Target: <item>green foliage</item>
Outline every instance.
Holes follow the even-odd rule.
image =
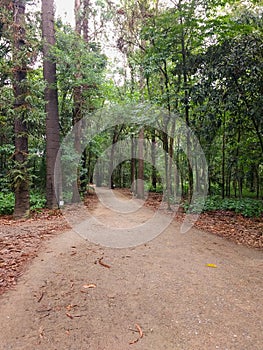
[[[169,118],[167,129],[171,130],[172,119],[169,113],[184,116],[188,110],[188,124],[197,136],[205,153],[209,167],[210,193],[219,197],[209,197],[202,208],[202,202],[188,208],[192,211],[203,210],[232,210],[247,216],[261,215],[262,211],[262,201],[227,199],[221,200],[219,196],[224,183],[225,195],[249,196],[252,192],[255,198],[263,195],[263,118],[263,93],[263,40],[262,1],[204,0],[175,1],[172,5],[162,6],[155,1],[122,1],[122,9],[112,8],[110,12],[100,11],[97,6],[108,5],[102,0],[91,8],[89,15],[96,20],[93,14],[104,14],[104,24],[116,13],[122,29],[118,34],[118,48],[125,57],[129,70],[114,63],[108,72],[112,79],[106,78],[107,57],[102,54],[98,37],[89,33],[89,43],[85,42],[70,26],[57,22],[56,44],[51,57],[57,64],[57,73],[61,137],[71,129],[76,103],[76,90],[81,89],[81,116],[87,117],[88,124],[92,113],[96,126],[90,125],[95,135],[86,146],[85,153],[78,164],[83,188],[89,183],[97,160],[109,161],[105,152],[112,142],[112,121],[125,123],[118,140],[123,140],[131,134],[137,134],[139,127],[144,124],[155,126],[155,120],[162,127]],[[40,61],[41,47],[38,14],[34,16],[28,12],[26,19],[26,38],[25,49],[20,53],[13,53],[13,13],[3,9],[0,14],[0,185],[1,194],[0,213],[12,213],[14,200],[9,191],[25,179],[29,180],[32,189],[42,189],[45,184],[45,118],[44,85]],[[29,68],[27,73],[25,105],[26,112],[23,116],[27,124],[29,136],[29,156],[25,169],[16,165],[13,160],[14,150],[13,144],[14,134],[13,123],[18,111],[14,107],[14,93],[12,85],[14,78],[14,70],[23,59]],[[174,132],[174,147],[172,156],[180,173],[180,183],[171,178],[172,187],[179,186],[184,196],[190,187],[187,166],[187,156],[180,146],[184,141],[184,133],[176,125]],[[63,149],[61,161],[68,164],[64,176],[66,201],[70,201],[72,183],[78,175],[73,172],[75,163],[80,159],[74,151],[74,139],[67,149]],[[126,162],[122,167],[122,180],[117,168],[114,174],[121,185],[129,182],[130,163]],[[44,196],[34,191],[31,195],[31,208],[42,208],[45,204]],[[155,190],[151,185],[151,169],[146,163],[144,176],[150,191]],[[164,138],[156,130],[156,142],[163,148]],[[102,115],[93,113],[103,105],[110,106]],[[157,184],[156,192],[162,192],[166,184]],[[99,128],[101,124],[106,125],[108,120],[109,128],[101,132]],[[167,111],[161,116],[153,109]]]
[[[263,215],[263,200],[256,200],[247,198],[243,199],[229,198],[222,199],[221,197],[217,196],[212,196],[207,198],[205,202],[196,200],[194,204],[189,205],[184,203],[184,209],[191,213],[195,213],[202,212],[219,210],[228,211],[232,211],[236,213],[241,214],[246,217],[258,217]]]
[[[150,184],[147,184],[147,191],[156,193],[160,193],[162,194],[164,189],[163,188],[163,184],[156,184],[156,188],[154,188],[152,184],[148,183]]]
[[[14,194],[10,192],[0,192],[0,214],[3,215],[10,215],[13,213],[15,201]]]
[[[34,191],[30,193],[30,209],[32,210],[43,209],[45,207],[46,201],[45,195],[42,193]]]
[[[56,45],[52,50],[52,55],[57,65],[57,78],[59,94],[59,103],[61,131],[64,135],[71,129],[74,107],[74,95],[76,95],[76,89],[80,89],[79,103],[81,107],[81,116],[85,116],[91,111],[101,106],[105,98],[102,90],[104,79],[104,73],[106,66],[106,56],[102,54],[98,43],[91,42],[87,43],[69,26],[58,23],[56,35]]]
[[[13,213],[15,202],[15,198],[13,193],[11,192],[0,192],[0,214],[3,215],[10,215]],[[33,210],[42,209],[45,207],[46,201],[45,196],[43,193],[35,192],[31,192],[30,195],[30,209]]]

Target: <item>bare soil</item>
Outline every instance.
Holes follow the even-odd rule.
[[[263,307],[262,300],[263,284],[262,279],[263,255],[261,243],[262,220],[251,220],[251,229],[246,219],[230,214],[216,213],[214,217],[204,216],[195,224],[216,234],[193,228],[185,234],[180,234],[180,226],[185,214],[179,213],[166,230],[153,240],[135,247],[119,249],[105,247],[89,242],[68,228],[67,223],[58,212],[35,215],[31,220],[14,222],[7,218],[2,219],[0,242],[0,286],[5,293],[0,297],[0,349],[33,350],[37,349],[116,350],[136,349],[145,350],[151,349],[188,350],[232,349],[261,350],[263,341]],[[91,196],[88,200],[93,207],[92,215],[112,229],[117,226],[130,227],[131,221],[125,214],[111,211]],[[133,219],[134,225],[140,225],[152,216],[150,200]]]

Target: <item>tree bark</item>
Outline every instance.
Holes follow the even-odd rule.
[[[184,28],[182,15],[180,15],[181,35],[181,43],[182,65],[183,84],[184,92],[184,98],[185,120],[187,127],[187,155],[188,178],[188,203],[190,203],[193,195],[194,186],[193,177],[193,170],[191,164],[191,160],[192,154],[191,156],[192,149],[191,151],[190,118],[189,93],[188,89],[188,85],[187,64],[187,54],[185,38],[185,32]],[[182,11],[181,6],[181,1],[179,1],[178,8],[180,12]]]
[[[43,66],[43,74],[47,85],[45,90],[46,112],[46,191],[47,207],[51,209],[58,207],[59,198],[56,197],[56,193],[54,177],[54,173],[56,161],[59,150],[60,143],[59,136],[59,123],[58,100],[56,73],[56,63],[52,59],[50,50],[55,43],[54,14],[54,0],[42,0],[42,33],[44,41],[43,50],[43,55],[44,59]],[[57,195],[60,196],[59,189],[57,189]]]
[[[123,124],[120,128],[120,131],[117,124],[114,128],[112,140],[111,151],[110,157],[109,172],[109,187],[110,189],[114,189],[115,186],[113,177],[114,165],[115,150],[116,142],[117,144],[121,132],[123,128]]]
[[[131,135],[131,175],[130,173],[131,179],[131,192],[134,193],[135,193],[136,188],[135,187],[136,166],[136,159],[135,148],[135,144],[134,135]]]
[[[86,43],[90,42],[89,41],[89,18],[90,4],[90,0],[83,0],[83,38]]]
[[[144,199],[144,128],[141,128],[140,133],[139,131],[138,150],[138,170],[137,189],[137,198],[142,199]]]
[[[80,67],[76,66],[76,80],[79,81],[79,85],[74,88],[74,104],[73,115],[74,135],[75,139],[74,142],[76,152],[80,157],[81,153],[81,143],[82,131],[81,133],[82,125],[81,120],[83,116],[83,92],[89,87],[81,85],[82,73],[81,75]],[[88,44],[89,38],[89,20],[90,0],[75,0],[74,10],[75,16],[75,31],[80,37],[82,36],[85,42]],[[72,188],[72,202],[75,203],[81,201],[79,193],[81,189],[81,181],[79,172],[79,168],[76,175],[76,179],[73,181]]]
[[[156,162],[156,140],[155,129],[152,129],[151,134],[151,151],[152,169],[152,187],[154,191],[156,191],[157,183],[157,179]]]
[[[225,197],[225,153],[226,143],[225,126],[225,111],[223,114],[223,126],[222,143],[222,160],[221,171],[222,181],[221,196],[223,200]]]
[[[14,122],[15,144],[15,154],[14,158],[16,163],[17,170],[19,173],[19,178],[14,178],[15,194],[14,218],[19,218],[28,216],[30,207],[29,196],[29,182],[27,165],[28,157],[28,133],[26,119],[27,108],[25,98],[27,91],[26,83],[27,75],[27,69],[26,58],[23,53],[25,42],[25,2],[22,0],[13,3],[14,31],[14,49],[13,56],[15,69],[14,70],[14,83],[13,85],[15,101],[14,107],[16,116]]]

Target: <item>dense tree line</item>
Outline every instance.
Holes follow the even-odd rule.
[[[131,187],[138,196],[143,196],[142,182],[135,182],[136,177],[145,181],[149,190],[165,192],[168,205],[180,194],[190,202],[194,194],[204,190],[204,175],[200,169],[200,160],[193,156],[197,152],[192,136],[193,132],[200,144],[205,155],[208,168],[207,190],[212,195],[262,198],[263,192],[263,73],[263,58],[262,5],[260,1],[244,1],[193,0],[159,1],[121,0],[117,5],[107,1],[100,2],[75,0],[75,28],[63,23],[61,19],[54,20],[54,14],[48,10],[54,6],[53,1],[43,1],[41,15],[31,10],[32,5],[24,1],[3,1],[0,17],[0,123],[0,165],[2,194],[15,193],[14,216],[19,217],[27,215],[35,193],[46,193],[46,205],[50,208],[57,207],[61,199],[75,202],[80,200],[80,194],[85,192],[89,183],[95,182],[99,185]],[[83,147],[83,134],[89,120],[94,120],[95,112],[110,106],[112,115],[133,113],[130,120],[99,132]],[[80,159],[77,174],[61,174],[61,183],[55,184],[53,178],[55,163],[60,161],[59,144],[75,124],[73,152],[62,154],[62,161],[73,162],[75,156]],[[110,74],[119,79],[118,84],[109,75],[109,59],[101,48],[107,40],[111,40],[122,59],[120,68],[113,67]],[[115,166],[114,159],[119,157],[118,142],[128,142],[130,149],[130,159],[121,161]],[[145,110],[148,105],[165,112],[157,114],[157,124],[153,126]],[[63,181],[67,183],[68,193],[63,193],[61,188]],[[142,161],[143,154],[148,152],[150,161]],[[164,150],[163,159],[158,158],[158,149]],[[108,147],[111,153],[103,154]],[[113,39],[108,35],[114,32]]]
[[[169,113],[179,113],[191,130],[195,132],[205,152],[209,168],[209,192],[213,194],[221,193],[222,197],[234,195],[240,197],[254,193],[258,199],[262,194],[262,119],[262,8],[259,2],[182,1],[178,0],[169,8],[162,8],[162,2],[142,2],[138,1],[131,5],[129,1],[124,1],[122,9],[118,14],[124,18],[116,20],[120,27],[118,46],[126,56],[132,77],[126,81],[126,90],[133,92],[136,88],[150,101],[166,108]],[[188,142],[189,152],[181,159],[181,150],[176,148],[180,136],[177,132],[174,138],[168,139],[163,136],[164,147],[176,161],[182,176],[181,183],[191,197],[196,179],[189,161],[193,145]],[[185,166],[188,162],[188,170],[184,173]],[[171,129],[173,121],[172,117],[169,123]],[[140,83],[143,76],[144,84]],[[174,183],[175,189],[179,185]]]

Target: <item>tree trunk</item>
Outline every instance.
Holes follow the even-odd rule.
[[[168,129],[168,125],[170,121],[171,115],[171,106],[170,97],[169,78],[167,68],[167,63],[164,59],[164,67],[163,72],[165,80],[165,91],[167,98],[166,105],[167,103],[168,116],[165,116],[164,124],[164,128],[165,132],[163,134],[164,141],[165,159],[165,168],[166,188],[166,192],[167,210],[171,210],[171,174],[169,171],[169,144]]]
[[[221,171],[222,181],[221,196],[223,200],[225,197],[225,153],[226,143],[225,126],[225,111],[223,114],[223,127],[222,144],[222,166]]]
[[[118,130],[118,125],[116,125],[113,132],[113,136],[112,141],[110,158],[109,173],[109,188],[114,189],[115,186],[113,176],[114,166],[115,148],[117,142],[120,134],[122,130],[123,126],[122,125],[120,130]]]
[[[165,125],[165,130],[163,133],[163,148],[165,152],[165,173],[166,191],[166,196],[167,206],[167,210],[171,210],[171,199],[170,186],[169,167],[169,162],[168,158],[169,154],[169,143],[167,125]]]
[[[152,187],[154,191],[156,191],[157,183],[157,179],[156,162],[156,139],[155,130],[154,128],[151,132],[151,151],[152,169]]]
[[[258,165],[255,170],[255,175],[256,187],[255,185],[256,189],[256,198],[259,199],[260,195],[260,180],[261,176],[260,175],[260,170]]]
[[[188,203],[190,203],[193,195],[194,186],[193,179],[193,170],[191,165],[192,149],[191,151],[190,119],[190,115],[189,110],[190,112],[189,99],[189,89],[188,84],[189,86],[187,71],[187,53],[185,39],[185,34],[182,16],[180,14],[181,34],[181,43],[182,65],[183,84],[184,92],[184,100],[185,120],[187,127],[187,156],[188,178]],[[178,5],[178,9],[181,13],[181,1]]]
[[[140,133],[139,131],[138,150],[138,170],[137,189],[137,198],[142,199],[144,199],[144,128],[141,128]]]
[[[87,44],[89,41],[89,18],[90,4],[90,0],[83,0],[83,38]]]
[[[177,196],[180,192],[180,160],[179,156],[180,148],[180,137],[178,134],[177,141],[177,145],[176,157],[175,164],[176,162],[175,177],[175,196]],[[181,192],[181,195],[183,195],[183,192]]]
[[[89,87],[84,86],[80,83],[82,79],[82,74],[80,69],[77,65],[76,70],[76,80],[79,80],[79,85],[74,88],[74,104],[73,115],[74,135],[75,139],[74,141],[75,149],[76,153],[80,156],[81,152],[82,123],[80,122],[83,116],[83,91]],[[77,34],[81,37],[81,35],[88,45],[89,37],[89,14],[90,0],[75,0],[74,10],[75,14],[75,30]],[[81,189],[80,186],[80,173],[78,168],[75,180],[72,185],[72,202],[75,203],[81,201],[79,193]]]
[[[80,122],[82,115],[82,108],[81,104],[82,98],[82,90],[80,84],[74,88],[73,97],[74,101],[73,114],[73,121],[72,121],[74,128],[74,145],[75,151],[79,157],[81,153],[81,129]],[[80,202],[80,193],[79,195],[80,187],[80,179],[79,166],[76,173],[72,185],[72,196],[71,200],[73,204],[74,203]],[[81,24],[82,20],[81,11],[81,0],[75,0],[75,5],[74,9],[75,15],[75,30],[78,35],[81,36]],[[77,64],[76,69],[76,80],[81,80],[81,75],[80,68]]]
[[[172,172],[173,167],[174,149],[174,138],[176,122],[175,118],[174,117],[172,121],[171,132],[172,137],[171,135],[169,142],[169,165],[168,174],[170,181],[170,189],[169,191],[171,195],[174,195],[172,180],[173,176],[172,178],[173,170]]]
[[[51,209],[58,207],[58,198],[56,197],[56,193],[54,178],[54,173],[56,160],[59,150],[60,143],[59,136],[59,123],[58,98],[56,76],[56,65],[50,56],[51,54],[50,49],[55,43],[54,14],[54,0],[42,0],[42,33],[44,41],[43,50],[43,56],[44,60],[43,65],[43,74],[47,85],[45,90],[46,112],[46,191],[47,207]],[[57,193],[58,197],[61,195]],[[57,192],[59,192],[58,188]]]
[[[135,193],[136,190],[135,185],[136,167],[136,161],[135,146],[135,142],[133,134],[131,137],[131,192],[134,193]]]
[[[242,172],[241,165],[239,159],[240,148],[241,136],[241,131],[240,122],[238,125],[237,148],[236,151],[236,174],[237,178],[238,190],[239,199],[243,198],[242,197],[242,176],[243,170]]]
[[[25,41],[25,2],[22,0],[14,2],[13,12],[14,18],[14,49],[13,56],[15,69],[14,72],[14,85],[13,85],[15,101],[14,107],[16,116],[14,121],[15,143],[15,159],[17,170],[19,173],[19,179],[14,179],[15,183],[15,200],[14,217],[17,218],[26,217],[29,213],[30,206],[29,197],[29,182],[27,166],[28,156],[28,133],[26,121],[26,111],[27,113],[25,98],[27,90],[26,84],[27,74],[26,58],[21,56],[24,49]]]

